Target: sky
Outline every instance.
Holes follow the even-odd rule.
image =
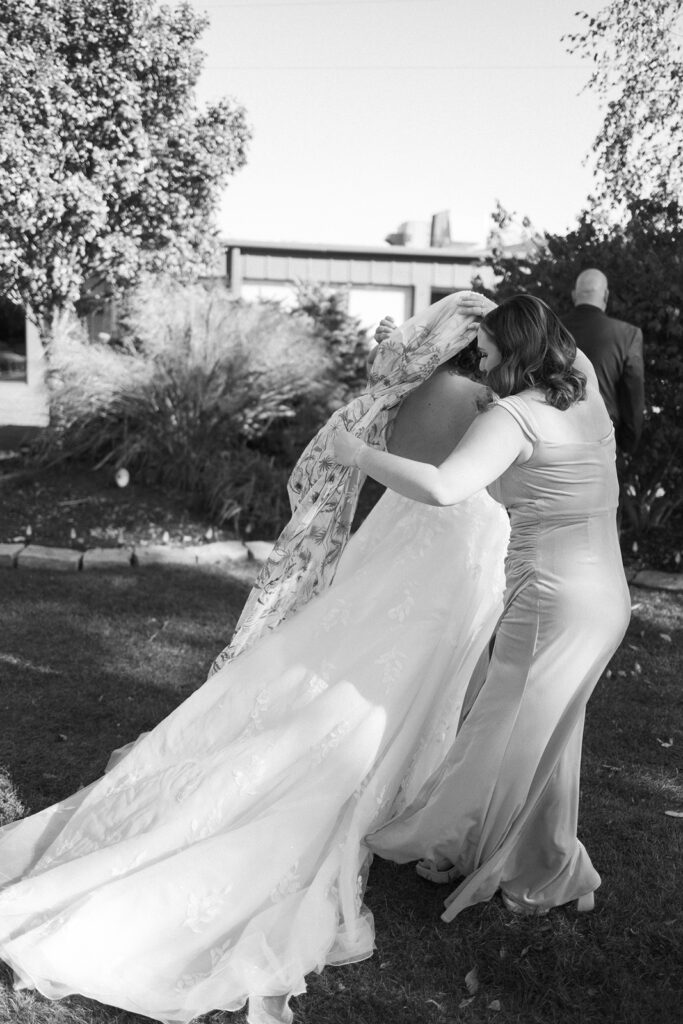
[[[197,91],[200,104],[231,95],[245,107],[253,133],[246,166],[231,178],[220,209],[219,228],[224,238],[377,246],[405,220],[429,221],[434,212],[450,209],[453,240],[484,244],[496,200],[520,216],[528,215],[537,228],[560,233],[573,225],[592,186],[591,166],[584,163],[603,117],[595,95],[583,89],[590,72],[589,63],[567,52],[561,36],[582,26],[574,11],[597,12],[605,0],[214,0],[189,0],[194,8],[211,19],[201,43],[207,57]]]

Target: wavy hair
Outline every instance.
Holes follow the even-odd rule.
[[[576,344],[572,336],[552,310],[541,300],[528,294],[520,294],[507,299],[483,318],[480,325],[500,350],[501,362],[486,374],[486,384],[499,398],[513,395],[529,388],[538,388],[544,391],[546,401],[555,408],[564,411],[585,397],[586,379],[584,374],[573,366],[576,355]]]

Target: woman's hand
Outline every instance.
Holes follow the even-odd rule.
[[[356,460],[362,449],[366,447],[365,443],[359,438],[344,429],[340,429],[334,434],[333,445],[333,453],[336,461],[344,466],[353,466],[357,464]]]
[[[391,335],[397,326],[394,320],[391,316],[385,316],[380,322],[376,329],[374,336],[375,342],[379,345]]]
[[[482,318],[486,316],[491,310],[497,308],[497,304],[483,295],[478,293],[463,295],[458,301],[458,311],[464,314]]]

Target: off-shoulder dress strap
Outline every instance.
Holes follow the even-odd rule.
[[[533,415],[529,406],[529,403],[519,396],[508,396],[508,397],[496,400],[496,406],[502,407],[513,417],[520,427],[528,440],[535,444],[539,438],[538,429]]]

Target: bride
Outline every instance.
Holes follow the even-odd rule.
[[[438,466],[473,421],[482,387],[452,372],[451,358],[472,340],[474,319],[456,294],[396,330],[377,352],[366,393],[333,416],[304,454],[291,479],[294,513],[249,599],[231,647],[216,659],[209,680],[148,734],[113,757],[106,775],[61,802],[0,830],[0,955],[13,969],[19,986],[35,988],[52,1000],[76,993],[166,1022],[180,1024],[213,1009],[237,1010],[249,999],[249,1022],[290,1021],[287,997],[304,992],[307,972],[368,957],[373,951],[373,918],[362,902],[371,856],[363,838],[403,810],[443,761],[467,707],[468,683],[476,687],[502,605],[503,563],[508,534],[507,515],[483,490],[453,508],[433,508],[387,492],[347,546],[361,473],[341,468],[329,454],[337,427],[353,427],[360,436],[399,455]]]

